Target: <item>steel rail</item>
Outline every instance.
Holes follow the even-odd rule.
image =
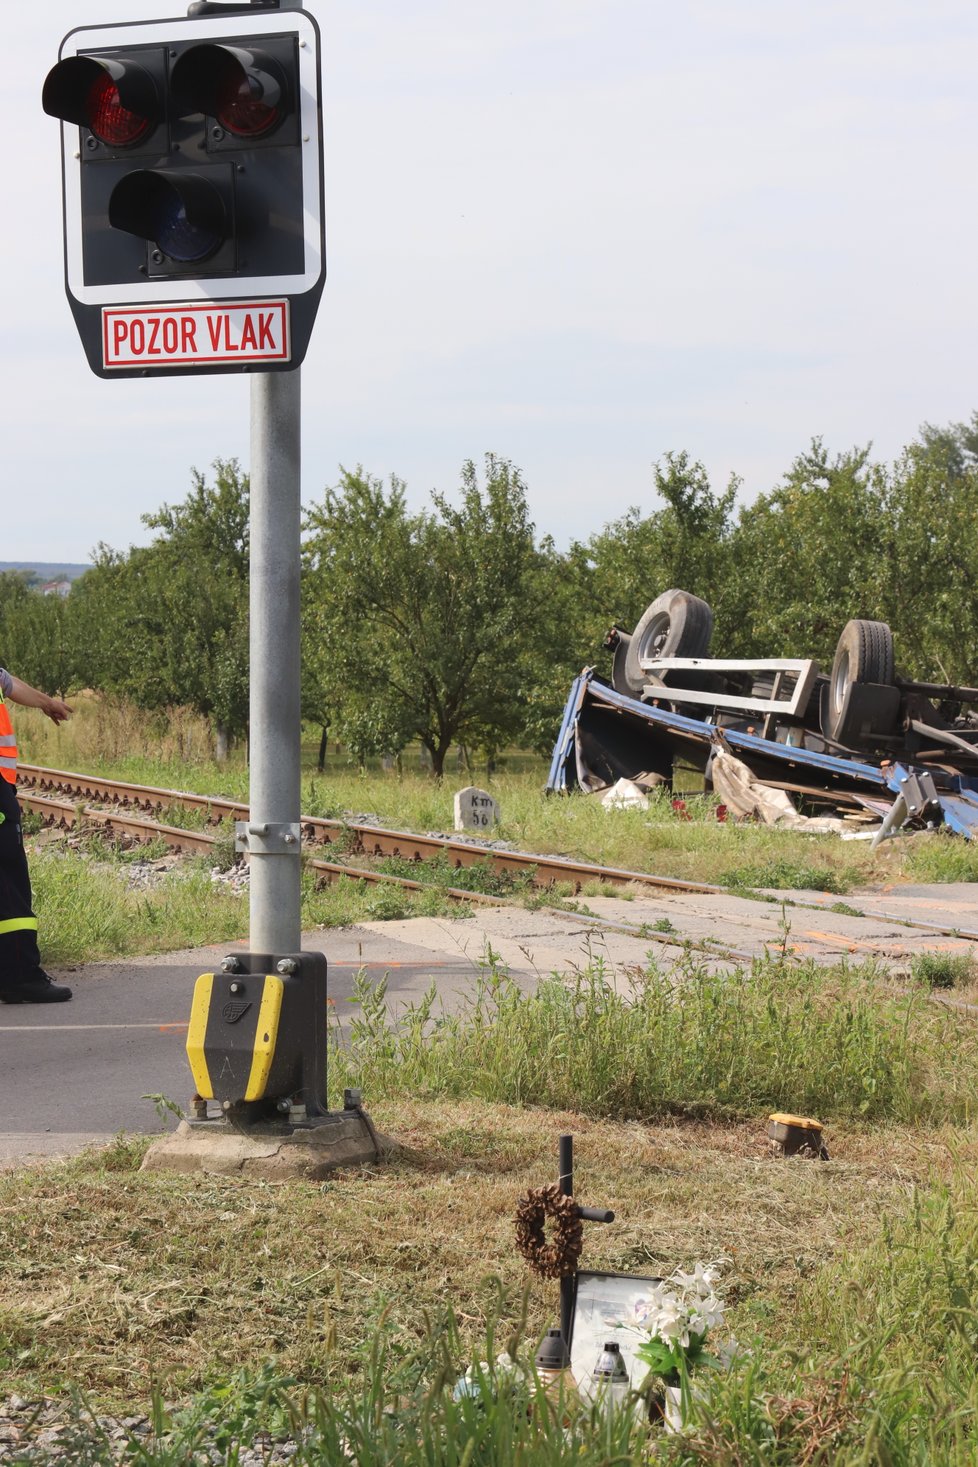
[[[142,841],[163,838],[171,848],[181,851],[201,852],[213,847],[217,838],[204,832],[189,832],[180,828],[98,810],[45,796],[21,794],[21,803],[41,816],[45,823],[67,829],[88,825],[114,833],[124,833]],[[666,945],[680,945],[719,959],[749,962],[752,955],[708,939],[694,941],[671,934],[646,931],[633,924],[609,921],[587,915],[575,914],[575,920],[589,927],[622,932]],[[325,883],[332,883],[344,878],[394,886],[400,889],[420,892],[433,889],[428,883],[362,868],[311,858],[307,863]],[[455,901],[488,906],[505,904],[503,898],[457,888],[440,888],[441,895]]]
[[[218,797],[202,796],[193,792],[169,790],[17,762],[18,785],[27,785],[41,793],[62,792],[97,800],[101,803],[126,804],[146,810],[166,808],[172,806],[204,811],[210,823],[217,823],[226,818],[247,818],[249,812],[246,804]]]
[[[102,811],[45,796],[22,793],[18,797],[21,805],[40,815],[46,825],[68,830],[87,827],[130,836],[146,844],[155,838],[162,838],[170,848],[179,852],[204,853],[214,848],[216,837],[203,831],[192,831],[109,811]],[[431,890],[430,884],[382,872],[311,858],[307,864],[329,882],[346,877],[378,884],[386,883],[411,890]],[[490,905],[502,904],[502,899],[483,893],[454,888],[441,888],[443,893],[452,898]]]

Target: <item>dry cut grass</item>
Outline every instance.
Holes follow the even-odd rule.
[[[657,1275],[694,1260],[726,1256],[735,1330],[748,1339],[759,1330],[773,1342],[799,1348],[793,1304],[808,1278],[846,1249],[873,1244],[883,1218],[903,1215],[915,1187],[949,1166],[948,1134],[832,1128],[829,1163],[777,1159],[768,1152],[765,1116],[738,1126],[617,1124],[573,1115],[470,1102],[429,1105],[402,1100],[374,1107],[374,1121],[403,1148],[387,1167],[344,1172],[324,1184],[263,1182],[138,1172],[143,1143],[120,1138],[107,1152],[0,1178],[0,1369],[6,1388],[27,1394],[84,1385],[96,1398],[123,1408],[146,1401],[156,1381],[170,1399],[273,1358],[304,1381],[320,1384],[362,1366],[381,1312],[389,1307],[407,1348],[425,1339],[428,1321],[448,1301],[468,1342],[479,1342],[496,1304],[495,1276],[505,1289],[504,1326],[516,1324],[528,1288],[530,1331],[540,1333],[557,1315],[557,1286],[533,1278],[513,1248],[513,1212],[520,1192],[555,1176],[558,1135],[575,1134],[577,1197],[587,1203],[615,1208],[613,1225],[588,1224],[583,1268]]]

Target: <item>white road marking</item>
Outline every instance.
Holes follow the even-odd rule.
[[[189,1021],[173,1022],[139,1023],[125,1024],[109,1023],[105,1024],[37,1025],[0,1026],[0,1032],[22,1033],[27,1032],[71,1032],[113,1030],[134,1030],[153,1029],[163,1032],[185,1030],[189,1029]]]

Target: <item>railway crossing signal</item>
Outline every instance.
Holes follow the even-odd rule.
[[[250,937],[254,951],[228,956],[219,973],[201,975],[192,1006],[188,1054],[197,1089],[194,1122],[205,1152],[225,1139],[224,1127],[242,1133],[273,1124],[293,1138],[308,1133],[319,1148],[318,1165],[378,1157],[378,1141],[354,1091],[342,1116],[326,1112],[326,960],[300,951],[299,755],[300,373],[325,277],[319,30],[297,0],[193,0],[187,18],[78,28],[67,35],[41,92],[44,110],[61,120],[66,291],[90,366],[101,377],[244,371],[252,376],[251,537]],[[264,1134],[251,1159],[270,1155]],[[220,1118],[208,1114],[208,1102],[220,1104]]]
[[[80,28],[69,33],[42,89],[42,108],[62,121],[66,289],[89,363],[102,376],[294,369],[304,358],[325,274],[319,33],[314,19],[301,10],[222,11],[202,5],[201,14],[182,19]]]

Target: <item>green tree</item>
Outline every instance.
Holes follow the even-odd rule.
[[[919,430],[920,448],[930,458],[943,462],[950,477],[957,478],[978,467],[978,410],[967,423],[958,423],[940,427],[925,422]]]
[[[15,630],[18,613],[30,596],[29,576],[20,571],[9,570],[0,572],[0,664],[18,674],[18,660],[22,647]],[[30,677],[24,674],[29,682]]]
[[[723,652],[730,656],[814,656],[830,664],[843,626],[853,617],[878,619],[882,608],[880,590],[881,568],[887,557],[887,475],[884,468],[870,462],[869,448],[853,449],[830,459],[821,439],[814,439],[809,450],[797,457],[780,485],[742,511],[729,545],[728,606],[732,614],[724,627]]]
[[[3,619],[3,654],[11,671],[29,683],[62,697],[72,688],[80,685],[77,677],[70,615],[66,601],[58,595],[44,595],[34,589],[10,605]]]
[[[584,601],[592,646],[596,646],[612,622],[630,631],[649,603],[664,591],[676,586],[709,602],[719,622],[723,620],[727,595],[727,548],[732,529],[732,513],[740,481],[733,476],[723,494],[713,492],[704,466],[684,452],[668,453],[654,467],[654,491],[665,504],[647,515],[634,506],[588,541],[584,551],[591,574],[578,578]]]
[[[885,505],[886,555],[881,560],[879,599],[881,616],[893,629],[897,660],[909,674],[922,679],[974,685],[978,676],[978,602],[973,591],[978,577],[978,452],[977,414],[970,425],[954,425],[941,431],[924,424],[919,441],[907,447],[894,468]]]
[[[522,730],[527,670],[544,652],[547,624],[541,551],[536,548],[522,478],[511,462],[488,455],[482,486],[473,462],[463,465],[459,503],[433,492],[430,509],[415,513],[408,510],[404,483],[393,477],[388,487],[362,470],[346,473],[306,515],[304,632],[309,683],[314,667],[337,734],[360,754],[399,751],[414,737],[428,750],[435,775],[441,777],[447,752],[456,741],[492,754]]]
[[[94,564],[69,596],[77,654],[92,670],[91,684],[131,698],[140,707],[155,710],[182,703],[213,721],[219,758],[225,755],[233,739],[246,733],[248,718],[248,642],[249,506],[248,481],[234,460],[216,460],[213,485],[194,469],[191,493],[182,503],[143,516],[144,524],[157,532],[150,544],[120,554],[101,544],[94,554]]]

